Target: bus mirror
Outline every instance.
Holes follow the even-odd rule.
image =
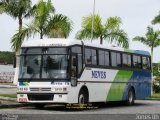
[[[71,79],[71,85],[72,87],[76,87],[77,85],[77,80],[75,79]]]
[[[13,64],[13,68],[16,68],[16,57],[14,57]]]

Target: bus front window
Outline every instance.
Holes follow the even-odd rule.
[[[20,59],[20,64],[19,79],[28,79],[26,80],[33,79],[37,80],[46,79],[52,80],[57,79],[68,79],[69,77],[69,59],[68,48],[23,48],[22,51]]]
[[[51,78],[58,79],[63,79],[68,78],[68,55],[44,55],[43,57],[43,61],[42,66],[43,64],[42,71],[42,78],[46,78],[51,79]]]
[[[40,70],[41,60],[41,56],[39,55],[33,55],[35,56],[31,55],[29,56],[21,56],[20,71],[19,78],[39,78],[40,76]]]

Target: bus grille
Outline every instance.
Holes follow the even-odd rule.
[[[30,91],[51,91],[51,88],[30,88]]]
[[[38,100],[43,101],[48,101],[53,100],[54,95],[46,94],[35,94],[37,95],[33,94],[35,95],[29,94],[28,93],[28,98],[30,101],[34,101]]]

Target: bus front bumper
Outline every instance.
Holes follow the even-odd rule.
[[[20,103],[68,103],[67,98],[67,93],[17,93],[17,101]]]

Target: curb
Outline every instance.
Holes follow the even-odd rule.
[[[10,108],[23,107],[30,106],[32,105],[27,103],[25,104],[16,103],[14,104],[4,104],[0,105],[0,109],[6,108]]]
[[[151,100],[156,101],[160,101],[160,98],[147,98],[144,100]]]
[[[0,85],[0,88],[16,88],[18,86],[10,86]]]
[[[33,104],[29,103],[17,103],[16,102],[17,98],[4,97],[0,96],[0,100],[8,101],[12,101],[16,103],[4,104],[1,104],[0,102],[0,109],[5,108],[12,108],[21,107],[30,106]]]
[[[4,97],[0,96],[0,100],[12,101],[16,101],[18,99],[16,98]]]

